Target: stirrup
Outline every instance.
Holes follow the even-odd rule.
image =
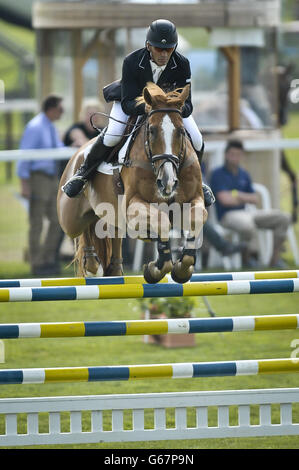
[[[204,196],[205,207],[208,207],[215,203],[216,200],[214,195],[213,192],[209,186],[204,183],[202,183],[203,194]]]

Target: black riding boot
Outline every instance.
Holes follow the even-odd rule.
[[[204,197],[205,207],[208,207],[215,203],[215,197],[211,189],[207,184],[203,183],[202,182],[202,186]],[[202,162],[203,157],[204,153],[204,143],[203,143],[201,148],[199,151],[195,150],[198,158],[199,163],[201,164]]]
[[[68,197],[72,198],[77,196],[84,190],[87,183],[95,173],[97,168],[109,155],[114,147],[108,147],[103,143],[103,139],[105,134],[102,132],[93,145],[83,164],[79,168],[75,174],[66,182],[62,189]]]

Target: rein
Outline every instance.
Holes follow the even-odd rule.
[[[105,135],[120,137],[130,137],[131,135],[145,124],[145,121],[141,120],[143,121],[138,125],[136,125],[136,123],[131,124],[127,122],[119,120],[105,113],[101,112],[94,112],[90,117],[90,123],[92,127],[100,133],[101,133],[102,129],[97,128],[93,123],[93,120],[92,120],[95,115],[100,115],[106,117],[122,124],[124,124],[129,127],[133,127],[133,130],[127,134],[107,134]]]

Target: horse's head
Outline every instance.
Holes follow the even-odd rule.
[[[146,139],[145,144],[148,158],[151,162],[156,178],[157,184],[159,191],[164,198],[169,198],[173,196],[177,188],[179,171],[184,159],[185,153],[185,131],[182,119],[181,111],[185,101],[189,93],[189,85],[182,89],[166,93],[153,83],[149,83],[143,90],[143,100],[146,104],[146,109],[148,116],[146,127]]]

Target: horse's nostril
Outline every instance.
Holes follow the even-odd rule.
[[[159,188],[162,188],[163,186],[162,179],[158,178],[160,179],[157,179],[157,184]]]
[[[162,194],[164,193],[165,189],[165,187],[163,183],[162,179],[158,179],[157,181],[157,185],[159,190],[161,193]]]
[[[158,189],[162,196],[169,196],[175,192],[177,185],[177,180],[172,184],[164,184],[166,183],[162,180],[164,179],[157,179],[157,183]]]

